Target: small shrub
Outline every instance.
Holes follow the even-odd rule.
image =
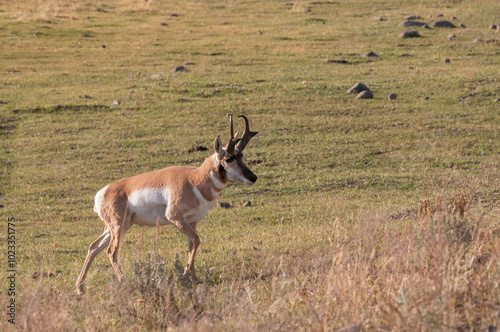
[[[197,283],[193,282],[189,274],[185,274],[183,265],[178,254],[170,267],[169,262],[154,251],[148,254],[147,259],[134,263],[133,274],[127,287],[129,287],[127,304],[128,314],[148,329],[164,329],[168,327],[181,325],[185,322],[192,322],[205,313],[207,295],[211,282],[216,279],[210,271],[205,267],[201,278],[202,282]]]
[[[431,235],[440,233],[444,233],[447,239],[452,243],[462,245],[468,245],[472,240],[476,229],[475,225],[465,218],[465,212],[469,209],[470,203],[465,198],[462,191],[457,191],[447,204],[440,195],[437,195],[432,203],[428,196],[421,200],[418,209],[418,219],[423,222],[430,221],[430,229],[425,229]]]
[[[444,216],[438,220],[435,221],[435,226],[439,227],[446,234],[448,239],[453,243],[461,245],[468,245],[473,239],[473,235],[476,229],[475,225],[466,219],[461,218],[454,215],[449,216]]]

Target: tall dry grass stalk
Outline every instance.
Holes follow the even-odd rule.
[[[452,215],[457,214],[460,218],[464,218],[466,212],[470,207],[471,202],[466,200],[464,196],[463,191],[457,191],[448,203],[444,202],[440,195],[435,196],[434,202],[432,202],[427,195],[420,202],[417,216],[420,221],[424,221],[438,214],[441,215]]]
[[[22,295],[22,330],[77,330],[81,327],[94,326],[96,330],[112,330],[124,328],[140,331],[172,329],[179,330],[201,329],[210,331],[231,330],[283,330],[287,329],[332,330],[348,326],[355,330],[483,330],[500,325],[500,224],[479,212],[469,212],[463,194],[459,193],[447,200],[437,196],[432,204],[427,197],[422,200],[419,215],[402,220],[395,220],[389,215],[366,214],[350,223],[336,218],[315,231],[330,233],[330,241],[326,246],[308,251],[290,251],[266,255],[258,250],[243,257],[222,275],[218,275],[206,268],[202,271],[201,284],[193,284],[190,279],[183,276],[183,267],[178,258],[173,264],[162,259],[155,250],[135,265],[133,275],[121,286],[112,281],[102,295],[89,295],[79,298],[69,293],[43,287],[34,292],[30,291]]]

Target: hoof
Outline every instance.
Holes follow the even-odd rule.
[[[194,284],[196,284],[200,283],[200,282],[196,276],[193,270],[192,272],[187,266],[184,271],[183,276],[190,276],[191,280]]]

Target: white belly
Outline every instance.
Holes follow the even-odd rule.
[[[169,204],[170,192],[168,189],[149,189],[143,189],[135,191],[128,196],[128,210],[131,215],[131,219],[132,223],[141,226],[155,227],[158,222],[160,226],[172,224],[165,215]],[[193,188],[194,195],[193,200],[192,210],[184,210],[183,215],[186,221],[189,223],[201,221],[207,214],[210,209],[215,205],[216,199],[209,201],[204,199],[198,189]],[[96,213],[100,214],[104,193],[107,189],[107,185],[96,194],[94,209]]]
[[[160,226],[170,224],[166,217],[166,212],[168,204],[170,193],[168,189],[143,189],[133,192],[128,198],[128,204],[129,210],[132,215],[132,222],[140,226],[146,226],[155,227],[158,221]]]

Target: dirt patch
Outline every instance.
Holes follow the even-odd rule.
[[[70,111],[108,111],[112,109],[106,105],[57,105],[55,106],[47,106],[49,107],[39,106],[31,108],[25,108],[17,109],[13,110],[13,113],[18,114],[29,114],[50,113],[54,113]]]
[[[4,126],[0,126],[0,131],[13,131],[16,127],[12,125],[2,125]]]

